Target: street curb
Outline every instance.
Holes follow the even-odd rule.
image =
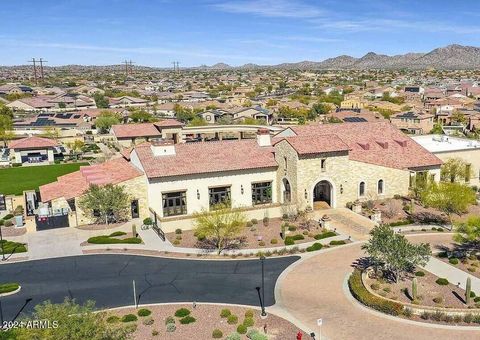
[[[366,312],[382,318],[385,318],[394,321],[406,324],[430,328],[451,330],[464,331],[480,331],[480,326],[456,326],[439,324],[427,323],[419,321],[410,320],[385,314],[368,307],[364,305],[354,298],[349,289],[348,284],[348,279],[352,273],[348,273],[345,277],[342,285],[342,289],[346,297],[352,304]]]

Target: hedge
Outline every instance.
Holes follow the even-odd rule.
[[[343,240],[332,240],[329,244],[333,246],[339,245],[343,245],[347,243]]]
[[[114,232],[107,236],[111,237],[115,237],[122,236],[126,235],[126,232],[119,231],[115,231],[117,232]]]
[[[137,321],[137,319],[138,319],[136,315],[132,314],[127,314],[123,316],[121,320],[123,322],[130,322]]]
[[[306,251],[309,252],[316,251],[322,249],[322,244],[316,242],[310,246],[306,248]]]
[[[152,312],[148,309],[143,308],[139,310],[138,310],[137,314],[139,315],[137,316],[144,317],[149,316]]]
[[[220,329],[217,329],[213,330],[212,334],[212,338],[219,339],[217,338],[221,338],[223,337],[223,333]]]
[[[183,317],[185,318],[180,319],[180,323],[183,324],[189,324],[195,322],[196,320],[195,318],[189,315],[187,316]]]
[[[362,273],[359,269],[355,269],[351,275],[348,280],[348,284],[350,291],[354,297],[364,305],[384,313],[396,316],[401,314],[403,310],[403,305],[399,303],[387,300],[376,296],[371,293],[367,290],[363,284],[362,279]]]
[[[317,240],[318,240],[331,237],[336,236],[336,233],[332,231],[325,231],[324,233],[318,234],[313,237]]]
[[[413,223],[415,221],[410,220],[406,219],[408,220],[402,220],[394,222],[392,222],[388,224],[390,227],[394,227],[408,225]]]
[[[135,237],[120,239],[114,238],[107,235],[100,235],[102,236],[98,236],[90,237],[87,241],[88,243],[95,244],[139,244],[142,242],[141,238]]]
[[[17,290],[19,288],[19,284],[17,283],[6,283],[4,284],[0,284],[0,294],[7,293]]]
[[[435,282],[439,285],[448,285],[449,283],[449,281],[445,278],[438,278]]]

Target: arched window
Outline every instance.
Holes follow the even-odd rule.
[[[380,195],[384,193],[384,183],[383,179],[380,179],[377,184],[377,193]]]
[[[365,196],[365,182],[361,181],[363,182],[360,182],[359,187],[359,196],[361,197]]]

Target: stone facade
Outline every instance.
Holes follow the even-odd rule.
[[[331,187],[331,207],[344,207],[350,202],[357,200],[379,199],[392,197],[396,194],[408,195],[411,171],[391,168],[350,160],[347,152],[318,154],[307,157],[299,157],[297,153],[285,140],[275,145],[276,153],[276,159],[279,164],[277,172],[278,196],[282,198],[285,189],[282,184],[283,179],[288,179],[292,190],[291,201],[301,210],[308,208],[313,208],[314,198],[314,191],[316,184],[322,181],[328,181]],[[360,195],[360,182],[365,182],[364,195]],[[378,193],[379,180],[383,180],[383,192]],[[324,169],[322,169],[322,159],[324,163]]]

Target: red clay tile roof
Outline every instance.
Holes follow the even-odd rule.
[[[58,177],[57,181],[39,187],[42,202],[47,202],[57,198],[63,197],[68,199],[80,196],[93,184],[99,185],[112,184],[117,184],[143,175],[143,173],[123,158],[118,158],[99,164],[87,166],[82,166],[79,171]]]
[[[29,137],[13,141],[8,144],[9,148],[16,149],[21,149],[42,148],[48,148],[58,146],[59,144],[55,141],[51,139],[47,138],[32,136],[33,137]]]
[[[318,136],[304,135],[295,136],[286,138],[285,139],[297,152],[300,155],[304,155],[324,153],[342,151],[347,151],[351,148],[346,144],[338,137],[335,135],[326,135]]]
[[[164,119],[154,123],[152,123],[156,126],[161,128],[164,127],[180,127],[184,125],[183,123],[175,119]]]
[[[239,140],[237,141],[228,141],[206,142],[174,144],[176,155],[160,156],[154,156],[151,147],[150,143],[144,143],[136,146],[134,150],[137,154],[148,178],[152,178],[195,174],[220,172],[251,169],[272,168],[277,167],[272,147],[260,147],[255,140]]]
[[[113,125],[112,128],[113,132],[117,138],[124,138],[147,137],[161,137],[161,134],[157,128],[151,123],[141,123],[137,124],[121,124]]]
[[[373,122],[371,123],[364,122],[360,123],[326,124],[297,126],[289,128],[299,136],[328,136],[335,135],[350,147],[349,159],[353,160],[392,168],[403,169],[410,169],[441,165],[443,162],[433,154],[428,151],[388,122]],[[382,146],[386,141],[388,145],[386,148]],[[286,137],[287,140],[293,137]]]

